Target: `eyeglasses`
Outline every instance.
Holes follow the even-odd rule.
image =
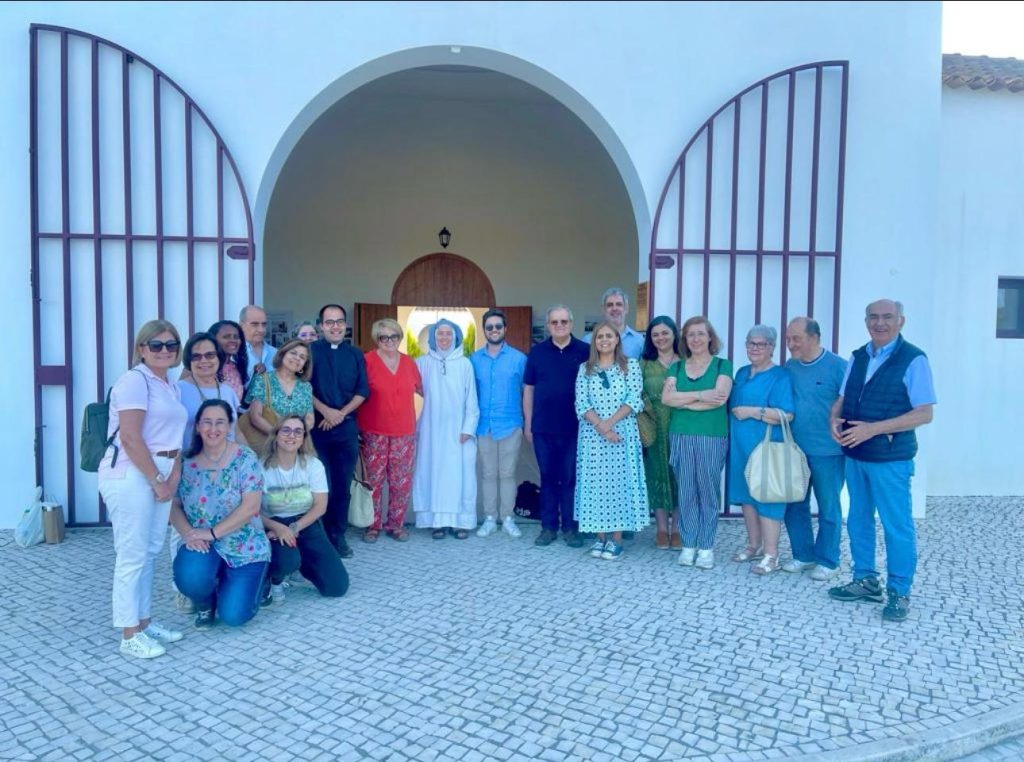
[[[305,434],[305,430],[302,428],[298,428],[282,427],[279,431],[279,435],[288,438],[297,437],[302,438]]]
[[[610,388],[610,382],[606,371],[602,370],[598,374],[602,382],[602,386],[606,389]]]
[[[495,331],[504,329],[504,324],[491,324],[484,326],[484,331]]]
[[[330,319],[322,321],[322,325],[329,328],[339,327],[343,327],[346,323],[345,319]]]
[[[745,346],[749,349],[760,351],[767,349],[771,345],[766,342],[757,342],[747,341]]]
[[[316,339],[317,335],[315,331],[305,331],[297,333],[297,338],[302,339],[307,339],[311,338]]]
[[[218,355],[215,351],[200,353],[190,353],[190,362],[196,362],[202,360],[207,360],[209,361],[217,359]]]
[[[153,353],[158,353],[165,350],[172,352],[176,352],[182,344],[176,340],[165,341],[151,340],[144,345]]]
[[[569,325],[572,321],[565,319],[561,319],[559,320],[550,320],[549,323],[551,325]]]
[[[382,334],[378,336],[378,341],[386,343],[395,342],[399,341],[401,337],[400,335],[386,335]]]

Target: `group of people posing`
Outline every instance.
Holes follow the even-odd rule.
[[[523,534],[515,522],[516,470],[523,439],[532,445],[539,466],[541,529],[533,544],[548,547],[560,536],[569,547],[583,547],[585,534],[595,538],[588,555],[611,562],[623,557],[623,538],[646,527],[655,515],[657,548],[678,551],[679,565],[712,569],[723,467],[729,461],[727,501],[742,505],[747,542],[731,556],[759,575],[810,570],[813,580],[832,581],[840,574],[841,490],[845,479],[851,497],[848,524],[854,581],[828,590],[834,600],[884,600],[875,562],[875,511],[884,525],[888,560],[886,620],[906,619],[917,556],[909,492],[918,426],[930,421],[935,398],[927,357],[902,337],[903,305],[885,299],[867,306],[865,321],[872,340],[845,361],[822,347],[819,324],[810,317],[795,318],[785,331],[791,358],[783,368],[774,363],[777,330],[757,324],[746,335],[747,364],[735,372],[709,319],[693,316],[679,328],[669,316],[657,316],[642,334],[627,325],[628,296],[616,287],[602,295],[603,319],[582,340],[573,336],[573,313],[563,304],[546,312],[547,338],[525,354],[506,343],[507,318],[499,308],[483,314],[484,347],[466,356],[461,327],[443,318],[429,328],[428,352],[414,360],[399,351],[404,329],[391,318],[373,323],[374,348],[364,353],[345,341],[347,314],[337,303],[323,306],[315,323],[302,323],[280,349],[268,345],[266,312],[250,304],[235,321],[221,321],[183,342],[172,323],[151,320],[137,333],[133,366],[111,388],[108,450],[99,470],[99,486],[112,523],[116,556],[113,592],[114,625],[122,629],[121,653],[142,658],[158,656],[183,634],[151,620],[154,566],[170,522],[173,579],[182,607],[194,612],[196,628],[244,624],[264,605],[283,601],[288,577],[298,571],[325,596],[344,596],[350,582],[342,560],[354,554],[346,539],[351,482],[359,461],[373,490],[374,519],[361,538],[376,543],[381,534],[405,543],[407,510],[435,538]],[[743,475],[747,458],[767,433],[781,441],[781,417],[791,420],[794,437],[808,459],[819,516],[817,536],[813,535],[809,494],[796,504],[764,504],[752,498]],[[794,557],[780,564],[779,541],[784,522]],[[477,526],[478,457],[484,521]],[[175,382],[167,372],[181,363],[184,368]]]

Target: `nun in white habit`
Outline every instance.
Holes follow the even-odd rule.
[[[444,539],[447,530],[460,539],[466,539],[469,530],[477,526],[476,433],[479,411],[473,369],[462,348],[462,330],[450,321],[443,319],[431,326],[429,334],[429,353],[416,359],[422,379],[424,404],[418,423],[418,437],[412,499],[416,528],[432,528],[434,539]]]

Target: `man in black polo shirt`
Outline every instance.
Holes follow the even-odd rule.
[[[524,374],[524,437],[533,444],[541,476],[540,498],[542,531],[535,541],[535,545],[548,546],[555,540],[560,526],[565,543],[571,547],[582,547],[574,517],[574,495],[578,430],[579,423],[575,410],[575,383],[579,366],[588,359],[590,346],[572,336],[573,316],[566,305],[556,305],[548,309],[546,323],[550,335],[548,339],[533,347],[529,354]]]
[[[321,308],[318,319],[323,337],[310,346],[313,364],[311,383],[314,395],[315,423],[312,437],[319,457],[324,464],[329,483],[329,498],[323,522],[328,536],[342,558],[350,558],[353,554],[345,538],[348,521],[351,482],[358,457],[358,433],[354,412],[370,396],[363,352],[344,342],[347,317],[344,307],[331,303]]]

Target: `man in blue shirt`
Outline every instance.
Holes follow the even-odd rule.
[[[847,525],[854,568],[852,583],[828,590],[833,599],[844,601],[866,600],[882,602],[882,591],[875,565],[875,509],[884,527],[887,559],[887,602],[882,614],[884,621],[901,621],[907,618],[917,557],[910,487],[917,446],[915,428],[931,422],[936,401],[930,367],[925,353],[905,340],[900,332],[905,322],[902,303],[891,300],[880,300],[867,306],[865,321],[872,341],[852,354],[839,397],[831,409],[830,424],[833,438],[841,445],[846,456],[846,479],[851,502]]]
[[[575,384],[579,366],[588,359],[590,347],[572,335],[573,315],[566,305],[555,305],[548,309],[546,322],[550,337],[531,348],[524,373],[524,437],[534,446],[541,477],[540,500],[542,530],[534,543],[539,546],[551,545],[561,527],[564,541],[571,547],[583,547],[574,516],[574,492],[576,477],[576,458],[579,422],[575,410]]]
[[[251,381],[257,374],[262,373],[272,366],[273,359],[277,350],[265,340],[268,325],[266,312],[260,307],[256,305],[248,305],[240,311],[239,322],[242,328],[247,345],[248,363],[248,376]]]
[[[831,580],[838,576],[842,521],[840,495],[844,481],[845,462],[841,446],[830,437],[829,418],[832,405],[838,397],[847,367],[846,361],[821,346],[820,324],[808,317],[797,317],[790,322],[786,331],[787,346],[792,356],[785,366],[792,382],[795,407],[792,429],[795,440],[807,457],[811,473],[810,489],[802,501],[787,504],[784,518],[794,557],[780,568],[793,573],[811,569],[811,578],[818,581]],[[817,538],[813,536],[810,512],[810,494],[812,488],[817,502],[819,519]]]
[[[492,308],[483,315],[482,324],[486,341],[485,346],[474,352],[470,359],[474,369],[480,414],[479,423],[476,431],[478,452],[482,468],[481,482],[485,519],[477,533],[480,537],[490,536],[497,528],[497,519],[501,519],[503,530],[514,539],[522,535],[515,523],[513,513],[516,496],[516,470],[522,439],[523,416],[522,405],[523,378],[526,364],[526,355],[506,343],[507,316],[500,309]]]
[[[644,334],[635,330],[627,324],[626,319],[629,309],[628,297],[621,288],[613,287],[606,290],[602,296],[602,307],[604,318],[614,326],[620,333],[622,349],[627,358],[640,359],[644,344]],[[592,340],[592,333],[587,333],[582,340],[589,344]]]

